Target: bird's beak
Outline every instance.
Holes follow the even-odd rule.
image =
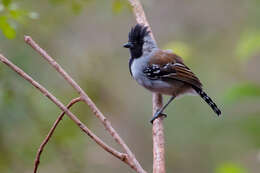
[[[134,45],[130,42],[128,42],[124,44],[123,47],[128,48],[132,48],[133,46]]]

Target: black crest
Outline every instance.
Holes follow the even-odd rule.
[[[149,30],[148,32],[148,27],[140,24],[139,24],[135,25],[135,27],[132,27],[130,33],[129,31],[128,39],[129,37],[129,42],[136,43],[142,43],[145,36],[149,34],[150,32]]]
[[[144,42],[144,37],[148,35],[150,31],[148,31],[148,27],[138,24],[134,26],[136,27],[131,28],[131,32],[130,30],[128,37],[129,38],[128,45],[125,45],[130,47],[126,47],[130,49],[131,58],[138,58],[142,56],[142,50]]]

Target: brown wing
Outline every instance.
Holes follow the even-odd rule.
[[[171,53],[167,51],[157,50],[159,51],[155,52],[151,59],[149,63],[150,68],[145,70],[144,72],[147,72],[149,78],[150,77],[153,79],[157,78],[161,78],[163,80],[173,79],[185,82],[199,88],[202,88],[202,85],[200,81],[190,69],[184,64],[182,59],[178,55]]]
[[[183,62],[182,58],[177,55],[172,53],[168,51],[159,50],[155,52],[152,57],[149,63],[150,65],[153,64],[162,65],[160,66],[165,65],[169,63],[179,63],[183,64]]]

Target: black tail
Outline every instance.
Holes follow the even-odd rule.
[[[195,88],[194,86],[194,90],[200,95],[203,100],[204,98],[204,100],[213,110],[218,116],[222,113],[221,112],[217,106],[212,100],[202,89],[198,88]]]

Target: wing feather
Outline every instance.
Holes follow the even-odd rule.
[[[144,72],[148,75],[146,76],[149,77],[154,80],[154,79],[169,80],[175,80],[182,81],[198,88],[202,88],[202,85],[200,81],[192,71],[184,64],[182,59],[178,56],[175,54],[171,53],[167,51],[163,51],[159,50],[153,56],[150,61],[150,64]],[[150,71],[147,74],[146,72]]]

